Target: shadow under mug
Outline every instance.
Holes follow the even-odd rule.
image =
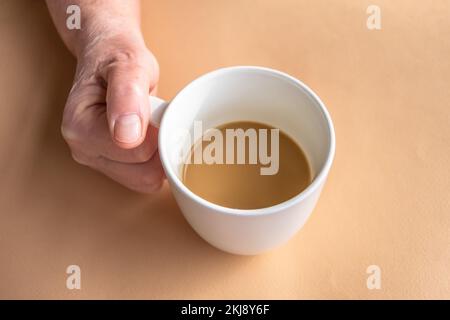
[[[159,152],[164,169],[173,194],[184,216],[195,231],[210,244],[224,251],[235,254],[252,255],[262,253],[287,241],[303,226],[313,210],[319,197],[334,158],[335,146],[335,136],[332,121],[324,105],[316,94],[300,81],[285,73],[267,68],[250,66],[238,66],[220,69],[201,76],[186,86],[169,103],[151,95],[150,102],[152,110],[152,124],[159,127]],[[183,184],[181,158],[186,157],[193,141],[184,138],[179,132],[192,132],[195,121],[202,121],[203,131],[232,121],[253,121],[268,124],[285,132],[301,146],[307,157],[313,174],[313,180],[307,188],[293,198],[279,204],[265,208],[248,210],[229,208],[212,203],[196,195]]]

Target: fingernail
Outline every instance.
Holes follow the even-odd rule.
[[[130,114],[124,115],[119,117],[115,122],[114,127],[114,136],[117,141],[125,143],[131,143],[135,142],[140,138],[141,134],[141,124],[140,117],[136,114]]]

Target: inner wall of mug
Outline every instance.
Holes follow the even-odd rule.
[[[325,164],[330,147],[330,130],[325,116],[318,102],[303,86],[293,79],[269,70],[253,68],[231,68],[214,72],[196,80],[178,94],[171,103],[164,117],[163,124],[160,131],[162,147],[171,154],[186,159],[191,146],[194,141],[181,137],[180,132],[190,132],[192,137],[194,121],[202,121],[203,130],[236,121],[253,121],[267,124],[279,129],[289,135],[305,152],[311,168],[313,178],[317,175]],[[173,156],[168,158],[169,164],[180,180],[182,175],[182,165]]]

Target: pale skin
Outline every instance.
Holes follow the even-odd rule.
[[[146,46],[140,28],[140,5],[138,0],[96,0],[47,0],[48,8],[58,31],[67,47],[77,59],[77,67],[73,85],[65,105],[61,129],[62,134],[69,147],[75,161],[99,171],[132,190],[145,193],[157,191],[161,186],[164,176],[157,149],[157,129],[149,125],[151,115],[148,94],[155,94],[159,77],[159,68],[156,59]],[[81,30],[70,30],[66,27],[67,7],[74,4],[81,8]]]

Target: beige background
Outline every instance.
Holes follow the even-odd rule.
[[[73,162],[59,132],[62,111],[76,64],[58,37],[42,1],[1,0],[0,5],[0,211],[0,298],[375,298],[450,298],[450,145],[450,1],[359,1],[355,0],[287,1],[254,0],[232,1],[143,1],[143,26],[147,43],[159,59],[161,67],[160,95],[168,100],[181,88],[200,74],[224,66],[250,64],[277,68],[302,79],[322,97],[334,120],[337,138],[336,159],[318,206],[304,228],[286,245],[267,254],[253,257],[232,256],[214,249],[196,235],[183,218],[167,186],[156,196],[144,196],[128,191],[99,174]],[[382,9],[382,31],[369,31],[366,27],[366,7],[374,2]],[[82,290],[67,291],[65,268],[71,264],[81,265]],[[380,265],[382,272],[382,289],[371,291],[366,288],[366,268],[372,264]]]

